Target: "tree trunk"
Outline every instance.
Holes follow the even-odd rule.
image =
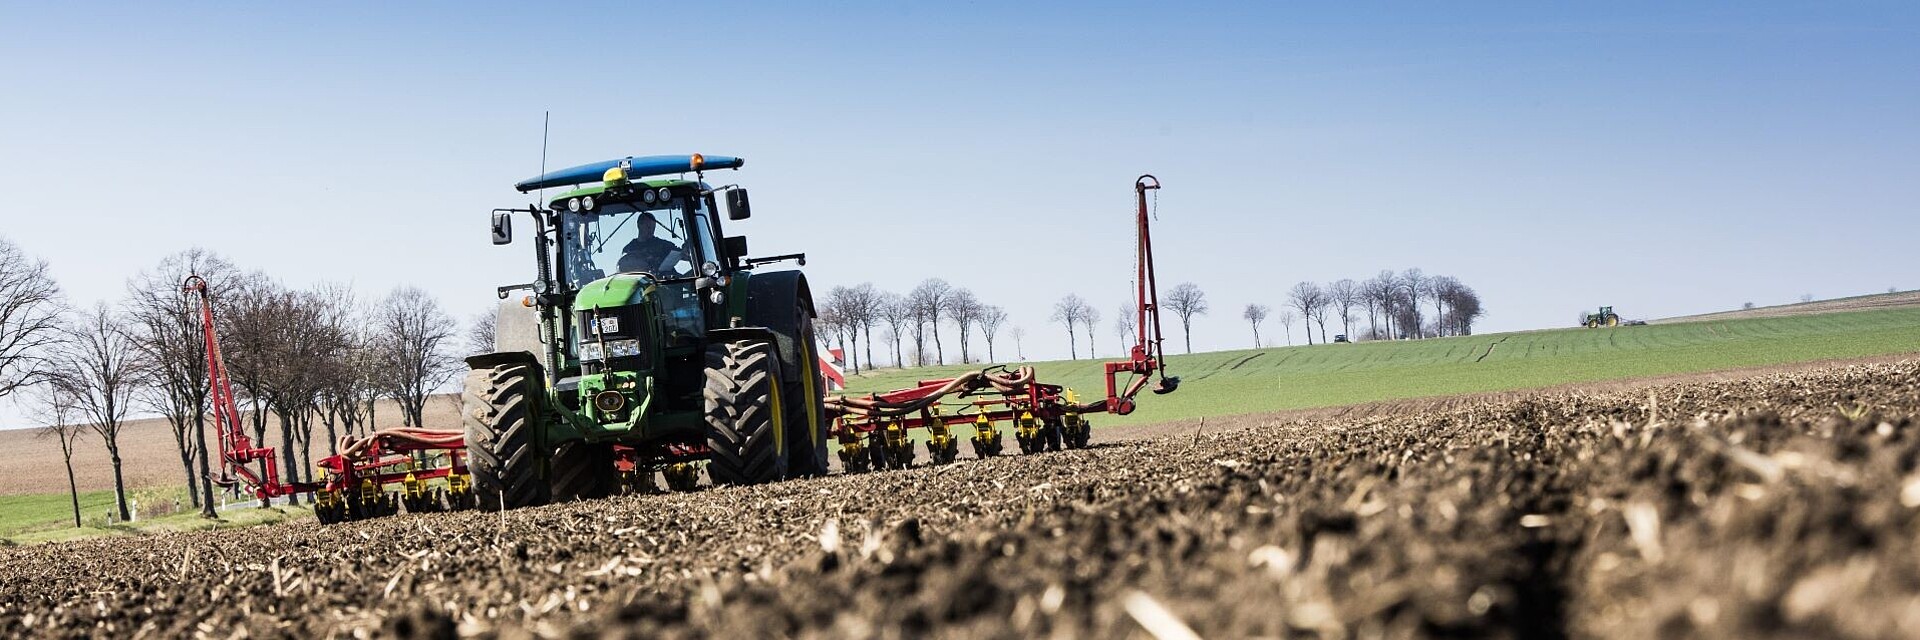
[[[77,491],[77,484],[71,461],[71,453],[69,452],[66,456],[65,464],[69,481],[74,527],[78,528],[82,526],[82,516]]]
[[[1077,360],[1077,337],[1070,323],[1069,325],[1070,345],[1070,359]]]
[[[281,475],[285,482],[291,482],[298,479],[298,462],[294,448],[296,441],[292,422],[283,412],[275,411],[276,416],[280,419],[282,439],[281,444],[283,456]],[[287,496],[287,505],[298,505],[298,495],[290,492]],[[266,481],[273,482],[274,478],[267,478]]]
[[[1092,327],[1090,322],[1089,327],[1089,338],[1090,348],[1089,353],[1090,359],[1097,359],[1097,345],[1095,337],[1097,331]]]
[[[109,448],[111,464],[113,469],[116,504],[120,522],[128,522],[131,518],[127,500],[122,467],[122,460],[116,445]]]
[[[1190,320],[1183,316],[1182,320],[1183,334],[1183,340],[1186,354],[1191,354],[1191,339]]]
[[[303,476],[311,482],[314,467],[311,455],[312,433],[311,414],[303,411],[298,419],[299,431],[302,435],[301,441],[303,465],[300,474],[294,477]]]
[[[1253,325],[1253,332],[1255,340],[1254,346],[1256,349],[1260,348],[1260,337],[1259,332],[1258,325]]]
[[[936,347],[936,364],[944,365],[944,352],[939,330],[940,319],[936,312],[931,317],[932,338]]]
[[[188,493],[193,506],[197,508],[200,504],[200,496],[197,490],[197,483],[195,477],[193,465],[195,455],[183,425],[182,429],[176,430],[176,443],[183,465],[183,470],[187,483]],[[185,422],[184,415],[180,421]]]
[[[200,500],[193,468],[194,452],[186,447],[186,441],[182,438],[180,450],[184,473],[186,478],[189,496],[193,506],[197,508]]]
[[[996,361],[994,353],[994,341],[990,338],[985,340],[988,351],[988,362],[991,363]]]
[[[852,373],[859,373],[858,353],[859,347],[859,333],[856,331],[849,331],[848,334],[852,343],[852,347],[844,352]]]
[[[213,496],[212,492],[213,478],[210,471],[210,457],[216,453],[209,451],[207,444],[205,418],[205,409],[197,407],[195,413],[196,429],[199,455],[198,459],[199,473],[201,477],[200,493],[201,497],[200,513],[203,518],[215,518],[216,514],[213,504]]]
[[[871,370],[873,367],[873,341],[871,335],[871,323],[862,323],[862,331],[866,346],[865,352],[866,358],[865,364],[867,369]]]

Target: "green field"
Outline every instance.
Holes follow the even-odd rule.
[[[110,521],[114,511],[112,490],[83,492],[79,495],[83,527],[72,527],[72,502],[68,493],[38,494],[0,496],[0,543],[25,544],[93,537],[140,535],[159,532],[247,526],[285,520],[310,513],[304,508],[277,506],[271,509],[239,508],[220,511],[220,521],[203,520],[186,500],[185,488],[135,489],[129,496],[141,502],[143,509],[153,512],[173,509],[155,509],[156,505],[167,503],[178,508],[176,512],[139,518],[135,523],[117,523]]]
[[[1562,329],[1412,341],[1303,346],[1170,356],[1168,366],[1183,381],[1179,392],[1161,397],[1143,392],[1133,416],[1098,416],[1096,425],[1136,424],[1175,419],[1354,404],[1373,401],[1521,389],[1564,384],[1840,358],[1920,352],[1920,307],[1783,317],[1593,329]],[[1104,393],[1098,361],[1034,362],[1041,381],[1068,385],[1088,400]],[[885,369],[848,378],[854,392],[878,391],[911,386],[915,380],[951,376],[975,367],[948,366],[899,370]]]

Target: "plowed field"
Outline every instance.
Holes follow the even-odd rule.
[[[1920,363],[1904,361],[1607,391],[1563,391],[1402,407],[1365,414],[1211,419],[1202,430],[1101,443],[1092,449],[685,494],[641,495],[509,512],[413,515],[328,527],[306,524],[0,549],[0,636],[182,637],[399,635],[754,637],[1174,637],[1186,629],[1205,637],[1293,636],[1436,637],[1920,637]]]

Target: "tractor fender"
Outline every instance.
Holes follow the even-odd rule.
[[[745,322],[752,327],[763,327],[773,333],[782,366],[781,374],[785,379],[794,380],[801,375],[798,340],[800,328],[797,318],[793,312],[796,307],[802,308],[810,315],[815,315],[809,284],[801,271],[777,271],[766,273],[754,273],[748,278]]]
[[[540,380],[544,379],[544,367],[537,357],[531,352],[517,351],[501,351],[467,357],[465,361],[471,369],[485,369],[508,364],[523,364],[532,368],[533,379]]]

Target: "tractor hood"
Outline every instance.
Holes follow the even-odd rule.
[[[645,274],[615,274],[589,283],[579,290],[574,301],[574,311],[582,311],[620,307],[640,302],[646,296],[652,293],[655,286],[654,278]]]

